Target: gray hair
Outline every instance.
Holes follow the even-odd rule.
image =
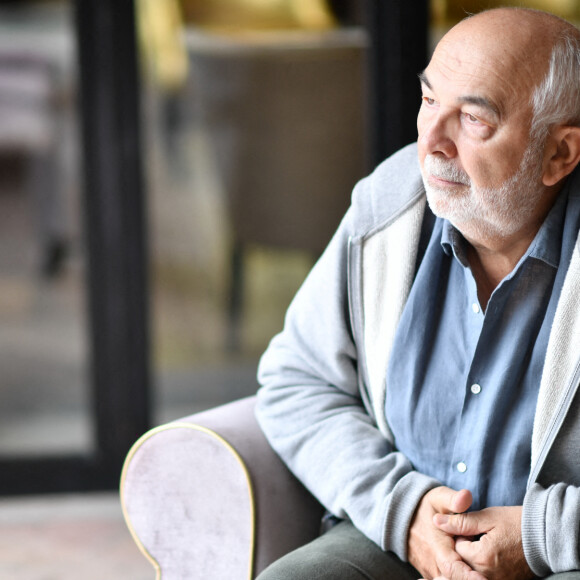
[[[541,83],[537,86],[532,95],[533,116],[530,134],[532,139],[544,140],[553,126],[562,124],[580,126],[580,38],[570,30],[562,32],[552,51],[548,72]]]

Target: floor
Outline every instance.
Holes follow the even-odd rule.
[[[133,580],[155,580],[155,572],[136,547],[123,520],[117,493],[100,493],[45,497],[0,499],[0,578],[10,580],[110,580],[114,579]]]

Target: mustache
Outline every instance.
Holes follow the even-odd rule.
[[[449,181],[466,185],[470,185],[470,178],[464,171],[455,166],[453,161],[445,160],[431,155],[427,155],[424,160],[423,164],[425,173],[432,176]]]

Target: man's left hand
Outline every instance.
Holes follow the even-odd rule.
[[[494,507],[475,512],[450,515],[436,514],[433,519],[435,525],[442,530],[456,537],[456,551],[467,564],[490,580],[527,580],[534,577],[524,557],[521,529],[522,506],[514,507]]]

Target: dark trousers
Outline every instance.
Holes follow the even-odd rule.
[[[393,554],[382,550],[348,522],[341,522],[325,534],[305,546],[285,556],[270,566],[260,574],[257,580],[414,580],[421,578],[421,574],[409,564],[403,562]],[[550,576],[548,577],[555,580],[580,580],[580,572],[569,572]]]

